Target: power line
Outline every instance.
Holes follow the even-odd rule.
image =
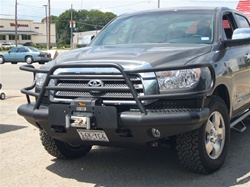
[[[13,5],[1,5],[2,7],[5,6],[12,6],[13,8]]]
[[[17,4],[19,5],[27,7],[31,7],[36,8],[43,9],[43,7],[30,5],[26,4]],[[50,8],[52,9],[60,11],[65,11],[70,9],[66,9],[54,8]]]
[[[12,14],[13,15],[9,14],[0,14],[0,15],[5,16],[16,16]]]
[[[25,15],[18,14],[18,16],[29,17],[42,18],[44,17],[39,16],[35,16]],[[0,14],[0,15],[5,16],[16,16],[13,14]]]
[[[139,4],[148,3],[148,0],[147,1],[143,1],[127,4],[117,6],[107,7],[105,8],[117,8],[122,7],[131,6]],[[31,5],[28,4],[18,3],[18,5],[27,7],[31,7],[41,9],[43,9],[43,7]],[[62,11],[71,10],[68,8],[61,9],[59,8],[53,8],[51,7],[52,10],[57,11]],[[82,8],[78,9],[75,10],[81,10]],[[7,5],[10,6],[14,6],[12,5]]]
[[[111,7],[106,7],[107,9],[112,8],[116,8],[128,6],[132,6],[138,4],[148,3],[148,1],[143,1],[139,2],[130,4],[122,5]]]
[[[33,7],[31,8],[43,9],[43,7],[30,5],[22,4],[18,3],[18,6]]]
[[[107,9],[116,8],[122,7],[131,6],[139,4],[148,3],[148,0],[144,1],[142,1],[126,4],[117,6],[107,7],[106,7]],[[28,7],[30,7],[38,9],[42,11],[43,11],[43,6],[38,6],[27,4],[19,3],[16,5],[20,6],[25,7],[23,6]],[[52,8],[51,6],[51,8],[55,15],[56,13],[54,12],[58,12],[63,13],[63,11],[71,10],[69,9]],[[28,15],[24,15],[18,14],[18,16],[25,17],[41,18],[41,19],[45,17],[42,16],[37,16],[31,15],[33,16]],[[16,15],[6,14],[0,14],[0,15],[5,16],[14,16]],[[12,5],[2,5],[5,6],[14,6]],[[82,9],[77,9],[80,10]],[[76,8],[75,10],[77,10]]]

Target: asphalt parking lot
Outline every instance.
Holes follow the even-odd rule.
[[[6,96],[6,100],[0,100],[0,187],[27,186],[76,186],[97,187],[101,186],[110,187],[124,187],[181,186],[201,186],[205,187],[230,186],[250,186],[250,118],[244,121],[248,128],[243,133],[231,132],[231,142],[228,156],[224,164],[220,170],[210,175],[202,175],[189,172],[182,168],[179,164],[175,150],[164,148],[152,148],[130,149],[120,148],[94,147],[86,157],[74,160],[58,160],[51,156],[45,151],[40,142],[38,129],[30,125],[20,116],[16,112],[18,106],[26,102],[25,96],[19,92],[20,88],[27,86],[31,83],[32,76],[26,72],[21,72],[18,68],[21,64],[14,65],[8,64],[0,65],[0,82],[3,84],[3,88],[0,92],[5,92]]]

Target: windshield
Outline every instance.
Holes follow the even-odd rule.
[[[117,18],[108,25],[94,40],[90,45],[93,46],[105,45],[128,44],[151,43],[212,43],[213,39],[213,23],[214,11],[208,11],[198,12],[191,10],[193,11],[168,11],[152,12],[129,16],[122,16]]]

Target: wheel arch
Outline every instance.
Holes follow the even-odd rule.
[[[31,57],[32,59],[34,58],[30,55],[26,55],[25,58],[26,61],[27,57]]]
[[[219,96],[225,103],[228,109],[230,115],[231,111],[230,113],[231,106],[230,97],[228,89],[225,85],[221,84],[222,85],[218,85],[214,90],[212,94],[213,95]]]

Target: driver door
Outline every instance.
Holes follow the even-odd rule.
[[[19,48],[15,47],[9,50],[7,55],[3,57],[5,58],[5,61],[10,62],[16,62],[16,54],[18,49]]]

